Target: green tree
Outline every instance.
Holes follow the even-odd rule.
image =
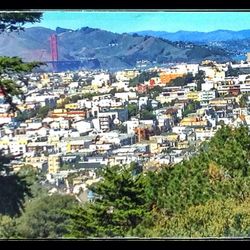
[[[25,178],[25,179],[27,182],[27,184],[31,185],[38,179],[37,175],[38,177],[38,170],[36,169],[31,165],[26,165],[22,166],[18,172],[18,175],[21,177]]]
[[[250,140],[248,134],[248,127],[242,126],[234,130],[227,126],[223,126],[215,135],[211,140],[207,149],[207,152],[210,158],[215,161],[219,164],[225,166],[229,172],[230,175],[236,176],[239,174],[247,177],[249,170],[249,163],[248,165],[249,156]]]
[[[161,197],[165,196],[158,205],[169,211],[178,211],[183,214],[180,218],[185,217],[185,213],[183,209],[187,209],[191,206],[201,205],[202,206],[208,201],[214,202],[216,200],[222,202],[228,199],[233,199],[239,202],[244,202],[248,199],[249,195],[248,187],[250,183],[249,176],[249,148],[250,143],[248,133],[248,128],[243,126],[236,129],[232,129],[227,126],[223,126],[208,143],[204,144],[198,156],[175,166],[173,170],[161,172],[162,179],[161,183],[168,183],[164,190],[158,187],[154,193]],[[224,235],[229,236],[234,234],[230,228],[232,226],[227,226],[228,229],[223,233],[224,228],[218,236]],[[186,235],[196,236],[203,231],[198,228],[194,228],[189,235],[186,231]],[[171,194],[176,195],[175,199],[170,201],[176,204],[171,210],[171,204],[167,205],[166,200],[168,201]],[[191,189],[192,194],[186,193],[182,196],[181,192],[185,191],[184,187]],[[206,235],[214,236],[215,228],[210,231],[206,231]],[[171,184],[175,178],[182,184]],[[191,229],[192,222],[195,226],[195,221],[200,221],[195,218],[191,223],[191,220],[189,226]],[[181,199],[177,202],[179,196],[184,197],[184,204]],[[182,174],[176,177],[176,171]],[[241,217],[237,215],[238,224]],[[203,175],[203,178],[199,178],[199,175]],[[174,191],[171,192],[170,186]],[[221,218],[226,217],[222,214]],[[156,199],[159,202],[161,198]],[[180,228],[176,229],[181,232]],[[193,172],[197,169],[197,173]]]
[[[142,174],[134,175],[132,169],[124,166],[117,166],[113,167],[108,167],[104,169],[102,175],[103,179],[94,186],[89,187],[94,193],[96,197],[94,203],[88,203],[83,206],[80,206],[69,212],[71,220],[69,227],[69,237],[77,237],[75,238],[84,237],[104,237],[127,236],[131,235],[131,230],[137,226],[148,214],[148,207],[145,198],[144,179]]]
[[[40,66],[42,64],[37,62],[28,63],[24,63],[20,58],[16,57],[0,57],[0,90],[4,95],[6,103],[10,104],[10,111],[12,110],[16,111],[16,107],[12,100],[12,96],[19,96],[23,94],[23,93],[20,87],[16,82],[11,76],[14,75],[19,75],[19,77],[26,85],[28,80],[23,78],[20,74],[22,73],[29,72],[36,67]],[[0,14],[0,32],[11,32],[20,30],[24,30],[23,29],[24,24],[29,23],[39,22],[42,17],[42,13],[22,13],[4,12]]]
[[[68,216],[62,211],[70,209],[75,205],[76,201],[72,196],[63,195],[57,194],[53,194],[55,195],[35,198],[30,201],[26,202],[24,211],[20,217],[16,221],[16,229],[18,238],[26,238],[30,239],[41,238],[62,238],[66,231],[65,227],[68,223]]]
[[[15,57],[7,57],[3,56],[5,57],[0,57],[0,89],[4,96],[6,103],[10,104],[10,111],[15,111],[17,110],[16,106],[13,102],[12,97],[15,96],[19,97],[24,98],[21,88],[12,77],[13,75],[18,76],[19,80],[20,80],[27,85],[27,80],[22,77],[22,73],[26,73],[43,64],[38,62],[24,63],[21,58]],[[37,13],[32,12],[28,13],[26,12],[22,13],[10,12],[4,12],[0,14],[0,32],[10,32],[24,30],[23,26],[27,23],[34,23],[40,21],[42,17],[42,13],[37,12]]]
[[[21,13],[13,12],[2,12],[4,13],[0,13],[0,32],[10,32],[22,30],[24,29],[23,26],[27,23],[31,23],[40,22],[42,17],[42,13],[36,12],[25,12]]]
[[[30,190],[25,180],[17,175],[10,173],[9,169],[4,164],[10,162],[11,158],[12,157],[0,155],[0,169],[3,171],[0,175],[0,184],[3,188],[0,192],[0,214],[13,216],[19,213],[22,208],[25,199],[25,195],[30,195]],[[15,96],[22,98],[24,98],[21,88],[17,83],[16,79],[20,80],[27,85],[27,79],[23,78],[23,74],[28,72],[42,64],[36,62],[30,63],[24,63],[20,58],[16,57],[0,57],[0,89],[3,94],[5,99],[5,103],[8,103],[10,105],[9,112],[16,111],[17,109],[16,104],[13,103],[12,97]],[[11,13],[6,12],[4,13],[0,13],[0,32],[10,32],[23,29],[23,25],[29,22],[33,23],[41,20],[42,14],[40,13]]]
[[[198,108],[200,108],[200,102],[198,101],[194,101],[190,100],[186,107],[184,108],[183,115],[185,118],[188,114],[195,113]]]
[[[24,94],[22,90],[20,85],[14,80],[13,76],[18,75],[19,80],[20,80],[27,85],[28,84],[27,79],[24,79],[22,75],[24,73],[30,72],[35,68],[41,65],[42,63],[35,62],[29,63],[24,63],[21,58],[15,57],[0,57],[0,89],[4,96],[5,100],[5,102],[9,104],[10,106],[9,112],[10,111],[16,111],[17,109],[16,105],[13,101],[12,97],[15,96],[19,97],[20,99],[24,99]]]
[[[248,99],[248,95],[247,94],[243,94],[240,99],[240,100],[239,104],[241,108],[243,108],[247,106]]]
[[[193,77],[192,73],[189,73],[181,77],[177,77],[177,78],[171,80],[169,84],[169,86],[183,86],[187,85],[187,84],[192,82],[195,78]]]
[[[151,228],[142,231],[142,233],[148,237],[249,237],[250,231],[250,212],[247,200],[241,203],[233,199],[224,200],[213,200],[209,201],[203,205],[192,206],[183,212],[181,213],[177,213],[172,217],[168,217],[160,213],[155,213],[155,220],[150,222]]]
[[[155,120],[156,116],[153,112],[153,111],[146,110],[142,109],[140,112],[140,119],[145,120],[151,120],[151,119]]]
[[[91,93],[89,92],[90,93],[85,93],[83,94],[83,98],[92,99],[93,97],[98,95],[98,93],[96,92]]]
[[[138,108],[137,104],[129,104],[127,105],[128,113],[128,118],[130,119],[132,117],[137,115],[138,113]]]
[[[163,92],[163,87],[162,87],[158,85],[153,88],[148,90],[148,92],[151,98],[154,99],[158,96],[159,96],[159,94]]]
[[[197,74],[195,75],[194,79],[197,84],[197,91],[201,91],[201,87],[202,83],[205,83],[205,76],[206,76],[204,71],[200,70],[199,70]]]
[[[20,110],[17,114],[16,118],[14,119],[18,122],[25,122],[28,118],[29,120],[29,116],[27,111],[20,112]]]
[[[40,107],[37,112],[37,116],[38,118],[42,118],[42,119],[46,117],[48,114],[50,110],[50,107],[48,106],[42,106],[44,107]]]
[[[168,86],[184,86],[185,84],[185,78],[183,77],[178,77],[176,78],[171,80]]]
[[[15,238],[16,236],[16,230],[15,225],[16,227],[16,220],[8,216],[4,215],[0,215],[0,239],[6,239]]]
[[[12,174],[11,175],[3,176],[0,175],[0,185],[5,188],[0,189],[0,214],[6,215],[13,216],[20,214],[21,209],[23,209],[23,204],[25,200],[26,195],[31,196],[31,192],[29,187],[25,179],[18,176],[19,175]]]
[[[26,165],[21,168],[17,174],[10,174],[9,175],[7,171],[7,176],[0,176],[0,185],[3,185],[5,188],[0,191],[0,214],[11,216],[13,217],[21,214],[21,212],[24,208],[24,202],[33,197],[42,196],[46,193],[46,189],[41,186],[40,182],[43,178],[39,172],[32,165]],[[3,159],[4,157],[0,157]],[[6,170],[6,168],[3,169]]]
[[[46,195],[48,191],[48,189],[41,185],[40,182],[46,179],[43,173],[31,165],[23,165],[17,174],[20,178],[24,179],[28,186],[31,194],[30,196],[26,196],[26,200],[35,197],[40,197]]]
[[[129,87],[135,87],[140,83],[144,83],[144,81],[147,81],[154,77],[157,77],[158,76],[158,72],[151,72],[143,71],[143,72],[134,78],[129,80]]]
[[[70,103],[71,102],[71,98],[69,97],[65,97],[67,98],[64,98],[62,102],[58,104],[57,104],[56,108],[61,109],[65,108],[65,105]]]
[[[180,212],[193,205],[203,204],[209,200],[214,199],[223,199],[232,198],[244,201],[249,195],[248,185],[250,184],[249,169],[249,144],[248,128],[242,127],[233,130],[228,127],[224,127],[218,131],[211,141],[203,145],[199,153],[188,160],[183,161],[171,167],[163,168],[160,172],[151,174],[149,183],[157,183],[145,188],[151,191],[146,193],[149,195],[149,199],[155,202],[157,207],[164,209],[168,214],[172,214],[176,212]]]
[[[70,96],[70,101],[73,103],[75,103],[79,100],[83,99],[83,96],[81,95],[75,95],[71,97]]]
[[[28,119],[32,118],[36,116],[37,112],[35,109],[31,109],[33,110],[25,110],[21,112],[19,111],[17,111],[17,116],[15,118],[16,121],[19,122],[24,122]]]

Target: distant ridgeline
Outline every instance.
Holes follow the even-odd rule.
[[[41,27],[36,27],[32,28],[28,28],[21,32],[8,34],[0,34],[0,54],[6,56],[18,56],[27,61],[37,61],[48,62],[48,67],[44,67],[43,70],[48,70],[52,68],[52,62],[54,63],[54,67],[57,71],[72,70],[81,68],[90,69],[96,69],[100,68],[107,69],[119,69],[141,67],[148,65],[155,65],[167,63],[183,62],[198,63],[203,60],[216,60],[220,62],[230,61],[231,55],[224,49],[214,46],[200,45],[187,42],[172,42],[166,39],[127,33],[119,34],[98,29],[94,29],[87,27],[77,30],[73,30],[58,28],[54,30]],[[54,46],[58,56],[55,60],[52,49],[50,48]],[[55,44],[51,47],[51,37],[56,35]]]

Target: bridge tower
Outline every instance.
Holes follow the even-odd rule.
[[[58,53],[58,51],[57,35],[56,34],[52,34],[50,37],[50,43],[51,53],[51,57],[53,64],[52,62],[53,68],[53,72],[56,72],[57,70]]]

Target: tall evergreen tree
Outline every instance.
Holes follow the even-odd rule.
[[[69,227],[70,232],[69,237],[83,238],[88,237],[122,237],[130,235],[132,229],[136,227],[143,219],[144,217],[148,215],[148,207],[146,200],[144,187],[145,187],[143,175],[139,174],[135,175],[131,168],[117,166],[113,167],[107,167],[103,172],[103,180],[102,180],[94,186],[90,187],[96,196],[95,201],[76,208],[69,212],[71,223]]]

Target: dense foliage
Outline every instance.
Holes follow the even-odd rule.
[[[13,96],[15,96],[21,99],[25,99],[25,96],[22,90],[22,86],[24,86],[28,84],[27,79],[25,79],[22,75],[22,73],[25,73],[30,72],[36,67],[40,66],[42,64],[37,62],[28,63],[24,63],[21,58],[15,57],[0,57],[0,90],[3,94],[5,99],[5,103],[9,103],[10,107],[9,111],[16,111],[17,109],[16,105],[13,101]],[[13,77],[14,76],[18,79],[14,79]]]
[[[164,166],[156,172],[140,173],[132,176],[130,172],[120,167],[108,168],[103,175],[104,179],[92,188],[97,197],[96,201],[76,208],[70,212],[71,222],[69,229],[71,237],[102,237],[127,236],[150,237],[194,237],[249,236],[250,225],[249,220],[250,212],[247,206],[247,202],[250,197],[249,188],[250,182],[249,167],[250,139],[248,135],[248,128],[242,127],[233,129],[224,125],[209,142],[205,142],[195,156],[173,166]]]
[[[49,196],[37,197],[26,203],[25,209],[21,216],[16,220],[16,237],[21,238],[60,238],[67,232],[65,228],[67,224],[68,217],[64,212],[65,209],[69,209],[73,206],[76,201],[74,197],[65,195],[56,194]]]
[[[247,94],[242,94],[241,99],[240,97],[240,102],[239,103],[241,108],[243,108],[247,106],[248,100],[249,95]]]
[[[23,209],[23,205],[25,200],[26,195],[31,195],[29,186],[25,180],[17,175],[13,175],[1,176],[0,174],[0,184],[2,188],[0,190],[0,215],[5,215],[14,216],[18,214],[20,214],[21,209]]]
[[[24,29],[23,26],[25,23],[31,23],[40,22],[42,17],[42,13],[36,12],[18,12],[4,12],[0,13],[0,32],[9,32],[22,30]]]
[[[0,183],[1,187],[0,196],[0,221],[1,225],[0,236],[3,237],[11,236],[13,232],[13,228],[10,227],[14,225],[11,217],[19,215],[24,206],[25,199],[32,195],[29,185],[24,177],[11,172],[8,166],[9,162],[14,158],[7,155],[3,155],[0,151]],[[4,95],[5,103],[10,104],[9,112],[16,111],[17,109],[16,105],[13,101],[13,96],[25,99],[22,89],[22,87],[28,84],[27,80],[23,75],[23,73],[31,72],[33,69],[41,64],[37,62],[26,63],[21,60],[21,58],[15,57],[0,57],[0,92]],[[40,21],[42,14],[40,13],[31,13],[4,12],[0,14],[0,32],[9,32],[22,30],[25,23],[32,23]]]
[[[134,232],[137,236],[146,237],[195,237],[249,237],[250,221],[249,198],[240,204],[237,200],[231,199],[225,200],[212,200],[202,205],[191,206],[181,213],[175,213],[174,216],[167,216],[163,213],[158,211],[152,211],[152,217],[136,228]]]
[[[127,106],[128,114],[128,118],[131,119],[131,117],[136,116],[138,113],[138,108],[137,104],[128,104]]]
[[[145,82],[143,81],[147,81],[154,77],[157,77],[158,76],[158,72],[149,72],[143,71],[143,72],[134,78],[129,80],[129,87],[134,87],[138,85],[136,84],[143,83]]]
[[[177,78],[171,80],[168,86],[184,86],[188,84],[189,83],[195,82],[196,83],[196,87],[197,91],[201,91],[201,84],[205,82],[205,72],[201,70],[200,70],[194,75],[194,77],[192,73],[189,73],[181,77],[177,77]]]
[[[71,223],[68,228],[70,232],[69,237],[85,238],[86,237],[116,237],[129,235],[131,230],[139,224],[144,218],[148,216],[148,210],[146,200],[144,185],[144,180],[142,175],[135,175],[134,172],[136,166],[134,165],[129,168],[118,166],[105,169],[102,174],[103,180],[90,188],[95,194],[96,198],[94,203],[90,203],[83,206],[79,206],[69,212],[71,219]]]
[[[196,113],[196,110],[200,108],[201,106],[200,107],[200,103],[201,102],[197,101],[190,100],[188,104],[185,107],[183,111],[183,115],[184,117],[187,116],[192,113]]]
[[[188,74],[181,77],[178,77],[174,79],[172,79],[168,85],[169,86],[184,86],[189,83],[191,83],[194,79],[194,78],[192,73],[188,73]]]

